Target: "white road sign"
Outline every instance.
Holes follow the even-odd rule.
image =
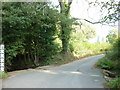
[[[3,71],[4,73],[4,44],[0,44],[0,71]]]

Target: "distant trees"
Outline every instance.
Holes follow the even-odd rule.
[[[90,39],[95,37],[96,35],[95,29],[91,26],[88,24],[83,23],[82,26],[78,25],[73,25],[74,31],[73,29],[72,33],[76,33],[72,35],[75,36],[71,38],[75,40],[72,41],[76,40],[80,42],[88,42],[89,39],[90,41]]]
[[[110,30],[107,36],[106,35],[107,41],[107,42],[111,43],[111,44],[115,42],[115,41],[118,37],[118,33],[116,29],[112,29],[114,30]]]

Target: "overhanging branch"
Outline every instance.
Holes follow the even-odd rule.
[[[114,27],[118,25],[107,23],[105,24],[105,21],[92,22],[92,21],[86,19],[74,18],[72,19],[77,20],[83,20],[89,23],[94,24],[95,24],[108,25]]]
[[[92,24],[96,24],[103,23],[103,21],[93,22],[86,19],[82,19]]]
[[[96,24],[103,23],[103,21],[92,22],[92,21],[86,19],[74,18],[72,19],[79,20],[83,20],[87,22],[92,24]]]

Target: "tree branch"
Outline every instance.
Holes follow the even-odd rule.
[[[62,13],[64,9],[63,0],[58,0],[60,7],[60,13]]]
[[[72,19],[79,20],[83,20],[92,24],[96,24],[103,23],[103,21],[92,22],[92,21],[86,19],[74,18]]]
[[[68,7],[66,13],[68,15],[70,10],[70,6],[71,6],[73,0],[68,0]]]
[[[86,19],[82,19],[92,24],[94,24],[103,23],[103,21],[93,22]]]

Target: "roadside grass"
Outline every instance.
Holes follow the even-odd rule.
[[[106,83],[106,85],[107,85],[111,88],[120,88],[120,38],[117,40],[116,41],[113,45],[111,49],[111,51],[107,52],[105,56],[106,57],[104,57],[98,61],[97,66],[98,67],[100,67],[101,68],[112,72],[115,73],[115,78],[112,80]]]
[[[95,55],[105,53],[105,50],[110,48],[111,47],[110,44],[106,43],[90,43],[86,42],[82,43],[77,42],[73,43],[72,42],[72,47],[75,49],[71,50],[74,56],[80,58],[78,57],[83,57],[89,55],[87,56],[91,55]]]
[[[98,61],[97,66],[98,67],[103,69],[108,70],[115,73],[116,74],[116,78],[104,84],[111,88],[120,88],[120,77],[117,76],[120,76],[120,66],[119,68],[120,62],[116,60],[111,60],[107,57],[104,57]]]
[[[114,60],[108,59],[110,58],[106,56],[104,57],[98,61],[96,65],[98,66],[96,67],[100,67],[99,68],[107,70],[115,73],[116,77],[116,78],[106,83],[105,83],[108,87],[113,88],[120,88],[120,76],[119,78],[120,74],[120,65],[119,67],[120,63],[118,60]]]
[[[118,78],[117,78],[107,83],[108,86],[112,88],[120,88],[120,77]]]
[[[81,43],[77,44],[79,43],[75,43],[72,45],[74,48],[73,50],[72,48],[67,51],[69,52],[62,54],[63,53],[59,53],[55,55],[50,59],[45,61],[43,65],[60,65],[72,62],[73,61],[78,60],[85,57],[97,55],[106,53],[105,52],[105,49],[109,49],[107,48],[111,46],[107,43],[83,43],[79,44]]]
[[[104,57],[97,62],[97,67],[99,67],[103,69],[110,70],[117,70],[118,66],[118,63],[120,62],[111,60],[109,58],[105,57]]]
[[[4,72],[1,72],[0,70],[0,79],[7,78],[8,77],[8,73]]]

